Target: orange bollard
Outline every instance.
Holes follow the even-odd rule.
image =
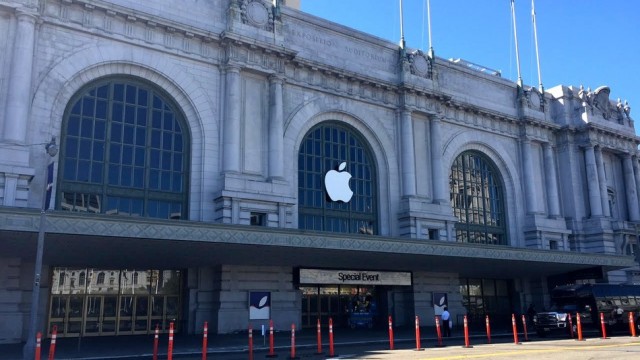
[[[521,344],[518,339],[517,327],[516,324],[515,316],[516,315],[512,314],[512,324],[514,343],[515,345]]]
[[[273,320],[270,320],[269,325],[269,353],[265,356],[269,358],[277,357],[277,354],[275,354],[274,347],[274,331]]]
[[[170,322],[169,335],[168,349],[167,358],[168,360],[172,360],[173,351],[174,333],[174,326],[173,322]]]
[[[582,336],[582,331],[580,315],[579,313],[576,313],[577,328],[578,336],[577,341],[582,341],[584,340]]]
[[[522,323],[524,331],[525,341],[529,342],[528,337],[527,327],[526,318],[524,314],[523,313],[522,318]]]
[[[601,312],[600,315],[601,328],[602,334],[602,339],[608,339],[606,335],[606,328],[604,320],[604,313]]]
[[[323,354],[322,350],[321,331],[321,323],[319,317],[317,320],[317,353],[315,354]]]
[[[295,335],[296,327],[295,329],[295,324],[292,323],[291,328],[291,354],[290,358],[292,359],[296,359],[296,348]]]
[[[632,337],[636,337],[636,333],[634,321],[634,316],[633,312],[629,312],[629,320],[630,332]]]
[[[204,324],[203,337],[202,357],[202,360],[206,360],[207,356],[207,351],[208,331],[208,324],[205,320]]]
[[[153,356],[153,360],[157,360],[158,358],[158,353],[159,335],[159,326],[157,323],[156,325],[154,337]]]
[[[464,333],[465,343],[464,347],[466,348],[470,348],[474,347],[470,345],[468,327],[468,322],[467,315],[464,315],[464,324],[463,322],[464,328]]]
[[[253,360],[253,331],[252,326],[253,325],[249,324],[248,329],[248,344],[249,360]]]
[[[443,346],[442,337],[441,327],[440,322],[440,318],[439,316],[435,316],[435,320],[437,337],[438,342],[437,346],[441,347]]]
[[[392,323],[392,318],[389,314],[388,319],[389,336],[390,350],[394,350],[394,337]]]
[[[333,325],[332,318],[329,318],[329,355],[330,357],[334,357],[335,356],[334,347],[333,328]]]
[[[415,327],[416,345],[416,351],[420,351],[424,349],[421,348],[420,336],[419,319],[419,318],[416,314],[415,319]]]
[[[52,335],[51,340],[48,357],[49,360],[53,360],[55,355],[55,351],[57,334],[57,325],[54,325],[52,329]]]
[[[489,317],[490,316],[486,315],[485,324],[486,322],[486,328],[487,338],[488,344],[491,344],[491,337],[490,322]]]
[[[41,332],[37,332],[36,339],[35,358],[35,360],[40,360],[41,358]]]
[[[569,326],[570,334],[571,338],[573,339],[575,335],[574,334],[573,328],[571,315],[569,313],[568,315]]]

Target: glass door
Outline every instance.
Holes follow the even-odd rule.
[[[86,296],[86,308],[84,322],[83,334],[86,336],[95,336],[101,334],[102,319],[103,311],[103,296]]]

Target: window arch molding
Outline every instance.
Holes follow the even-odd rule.
[[[347,233],[379,234],[378,172],[374,154],[367,140],[358,131],[348,124],[333,119],[316,124],[307,131],[298,149],[297,161],[298,167],[298,225],[300,229]],[[354,194],[349,202],[330,201],[324,183],[324,175],[331,170],[338,170],[338,166],[343,162],[352,176],[350,182]]]
[[[380,114],[372,112],[359,114],[350,113],[333,108],[329,108],[323,99],[318,98],[304,104],[292,115],[285,128],[284,145],[285,149],[292,149],[291,155],[294,161],[285,162],[285,173],[294,174],[292,184],[298,184],[298,155],[304,138],[312,128],[325,121],[336,121],[347,124],[353,128],[365,138],[372,152],[377,169],[378,183],[378,197],[379,231],[381,235],[387,235],[392,232],[391,228],[394,220],[390,214],[394,212],[393,204],[389,202],[391,190],[389,186],[393,178],[398,176],[392,168],[399,160],[393,156],[395,152],[395,143],[381,119],[385,119]],[[295,222],[299,222],[298,211],[294,211]]]
[[[94,46],[82,49],[55,65],[44,75],[41,82],[35,89],[32,111],[32,118],[43,119],[43,126],[50,129],[53,134],[61,134],[62,121],[67,105],[73,96],[87,84],[107,76],[124,76],[145,79],[166,91],[183,113],[188,125],[190,136],[191,154],[201,154],[204,150],[204,130],[203,123],[205,118],[215,122],[219,122],[218,112],[210,101],[205,88],[201,87],[199,80],[169,62],[159,61],[152,67],[144,65],[149,62],[148,53],[142,47],[123,54],[117,46],[104,45],[98,52]],[[202,219],[202,208],[194,202],[199,202],[203,179],[199,177],[192,177],[190,183],[190,218]],[[190,169],[195,173],[204,172],[203,156],[195,156],[190,159]],[[218,126],[213,126],[211,134],[212,138],[218,138]],[[47,135],[41,142],[46,142],[50,139]]]
[[[455,225],[455,233],[456,241],[489,245],[508,245],[507,218],[504,185],[501,174],[491,159],[481,152],[473,150],[460,153],[453,162],[449,174],[450,201],[454,214],[458,221]]]
[[[188,217],[188,200],[190,184],[190,164],[191,138],[188,124],[182,111],[173,98],[163,89],[144,79],[131,76],[106,76],[87,83],[74,94],[66,105],[61,128],[61,145],[56,204],[58,209],[109,214],[115,213],[169,219],[184,219]]]

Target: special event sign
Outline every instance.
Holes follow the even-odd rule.
[[[411,286],[411,272],[405,272],[366,271],[354,270],[334,270],[312,269],[300,269],[300,275],[299,280],[301,284],[341,284],[364,285],[388,285]]]

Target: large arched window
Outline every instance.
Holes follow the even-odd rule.
[[[347,233],[378,234],[377,209],[377,178],[372,154],[363,138],[353,129],[337,122],[325,122],[311,129],[306,135],[300,147],[298,162],[298,182],[299,228],[303,229]],[[340,170],[339,165],[346,161],[346,171],[353,175],[349,182],[353,197],[347,202],[333,201],[328,197],[324,183],[326,173],[331,170]]]
[[[145,82],[132,79],[111,78],[96,81],[78,92],[69,103],[64,115],[61,144],[61,155],[57,197],[57,208],[62,210],[171,219],[187,218],[188,136],[181,113],[164,92]]]
[[[459,221],[455,226],[456,240],[462,242],[499,245],[507,245],[503,187],[500,175],[490,159],[477,151],[466,151],[456,158],[451,168],[450,179],[450,200],[455,215]]]

